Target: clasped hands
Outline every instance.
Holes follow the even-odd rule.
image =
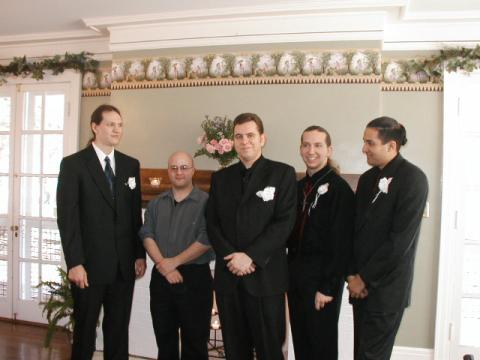
[[[368,291],[365,283],[359,274],[355,274],[357,275],[351,275],[347,277],[347,284],[348,282],[347,289],[349,290],[350,296],[351,297],[355,299],[362,299],[368,296]]]
[[[175,256],[171,258],[163,258],[155,264],[156,269],[163,275],[170,284],[178,284],[183,282],[183,278],[181,274],[176,268],[180,265]]]
[[[243,276],[248,275],[254,272],[256,268],[256,266],[253,261],[246,253],[242,252],[235,252],[223,257],[227,261],[226,265],[230,272],[237,276]]]

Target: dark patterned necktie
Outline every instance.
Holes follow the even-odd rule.
[[[113,198],[114,194],[114,189],[115,177],[114,173],[110,164],[110,159],[107,155],[107,157],[105,157],[105,173],[109,187]]]

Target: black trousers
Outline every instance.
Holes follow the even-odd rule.
[[[362,300],[353,305],[354,323],[354,360],[389,360],[392,352],[396,336],[404,313],[404,309],[398,312],[390,313],[370,311],[366,309],[365,303]]]
[[[338,360],[338,322],[342,298],[344,282],[343,281],[337,285],[336,293],[332,302],[328,303],[322,310],[315,310],[315,297],[316,289],[311,289],[305,290],[295,289],[288,292],[288,303],[290,318],[290,322],[295,355],[296,360]]]
[[[128,332],[132,302],[134,285],[134,280],[125,281],[119,273],[114,283],[107,285],[91,285],[84,290],[72,284],[72,293],[74,305],[74,315],[75,323],[73,336],[72,355],[72,360],[90,360],[95,350],[96,334],[96,329],[100,311],[103,305],[104,316],[102,326],[104,341],[104,359],[113,360],[128,360]]]
[[[216,294],[217,303],[222,330],[222,334],[227,360],[252,360],[254,348],[257,360],[283,360],[282,347],[285,337],[285,294],[262,297],[257,297],[247,293],[240,281],[237,288],[232,294]]]
[[[177,269],[183,277],[183,283],[177,284],[171,284],[153,267],[150,285],[150,306],[154,331],[158,348],[158,360],[208,360],[208,351],[207,344],[210,334],[210,328],[211,312],[213,304],[213,293],[211,272],[208,264],[196,265],[183,265]],[[181,350],[179,353],[179,329],[181,338]]]

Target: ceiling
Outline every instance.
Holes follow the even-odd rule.
[[[53,42],[83,41],[82,45],[96,53],[135,50],[140,48],[124,44],[143,43],[141,50],[173,47],[226,45],[227,41],[218,41],[218,35],[231,38],[239,34],[238,30],[227,31],[228,19],[256,21],[247,25],[254,26],[260,20],[269,17],[277,23],[289,16],[306,16],[312,13],[322,16],[317,19],[328,19],[329,14],[340,15],[345,19],[352,14],[359,14],[366,20],[369,16],[383,11],[383,16],[374,18],[379,20],[376,28],[368,27],[359,20],[357,28],[335,30],[338,39],[354,41],[373,38],[364,34],[363,39],[355,36],[347,38],[345,33],[365,33],[382,30],[381,40],[389,41],[389,35],[398,43],[407,41],[397,34],[405,32],[403,25],[415,25],[414,33],[423,28],[433,34],[425,39],[431,41],[452,41],[452,36],[435,39],[434,33],[444,31],[447,35],[452,26],[463,25],[456,35],[456,40],[471,42],[480,41],[480,0],[335,0],[317,0],[313,1],[295,0],[174,0],[87,0],[77,1],[55,0],[2,0],[3,5],[0,14],[0,59],[18,55],[22,51],[27,52],[45,42],[48,50]],[[212,26],[212,34],[202,35],[202,42],[177,41],[174,46],[164,38],[152,35],[136,38],[135,31],[139,33],[160,24],[154,31],[176,30],[175,41],[179,36],[178,32],[186,31],[184,27],[175,27],[180,23],[184,24],[187,20],[201,25]],[[232,44],[271,42],[296,42],[302,35],[322,32],[322,36],[311,37],[315,41],[332,40],[324,34],[334,32],[316,27],[312,21],[311,27],[291,38],[284,34],[280,37],[265,37],[265,28],[254,33],[244,34]],[[219,20],[227,20],[221,28],[211,25]],[[256,42],[251,39],[261,33],[261,37]],[[33,56],[41,55],[45,49],[39,50]],[[408,38],[409,43],[417,42],[412,38]],[[387,25],[392,25],[393,32]],[[126,29],[133,30],[127,34]]]

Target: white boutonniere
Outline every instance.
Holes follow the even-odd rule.
[[[124,184],[127,186],[132,190],[136,188],[136,182],[135,177],[129,177],[127,182]]]
[[[310,210],[316,208],[319,197],[323,195],[328,192],[329,187],[329,183],[325,183],[325,184],[320,185],[317,190],[314,201],[312,203],[310,206],[308,213],[310,216]]]
[[[379,182],[378,186],[379,190],[376,195],[372,201],[372,205],[375,202],[381,193],[388,194],[388,189],[390,184],[393,179],[393,177],[388,178],[384,177],[380,179]]]
[[[264,190],[257,191],[256,194],[258,197],[262,198],[263,201],[266,202],[274,199],[275,189],[275,187],[268,186],[264,188]]]

